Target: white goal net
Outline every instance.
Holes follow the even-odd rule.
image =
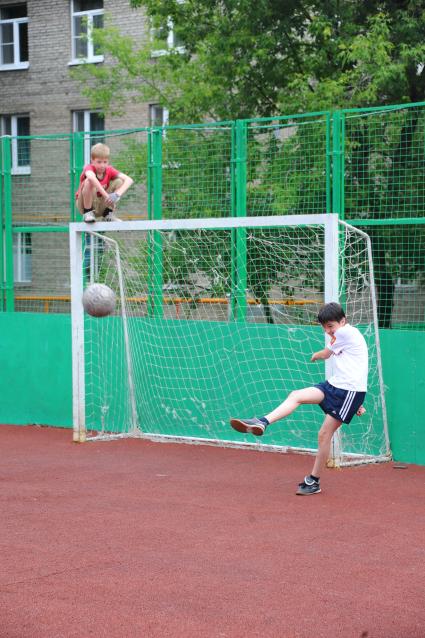
[[[261,439],[235,432],[228,426],[230,417],[249,418],[271,412],[290,391],[319,383],[328,375],[324,364],[310,364],[311,353],[324,347],[325,335],[316,318],[320,306],[327,301],[341,301],[349,322],[358,327],[368,342],[370,362],[369,389],[365,402],[366,414],[343,426],[333,448],[337,464],[388,459],[389,451],[370,244],[365,234],[342,222],[334,215],[295,216],[153,221],[70,225],[72,301],[74,440],[135,436],[248,447],[269,450],[296,450],[314,452],[323,415],[318,406],[302,406],[287,418],[271,426]],[[83,289],[95,282],[107,284],[116,293],[117,303],[114,313],[101,319],[85,314],[82,304]]]

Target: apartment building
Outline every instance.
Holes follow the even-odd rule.
[[[123,117],[104,117],[89,105],[88,100],[81,95],[81,85],[70,77],[70,69],[84,62],[95,64],[107,64],[111,62],[96,50],[90,37],[86,38],[86,25],[101,26],[106,16],[124,34],[134,37],[137,42],[150,36],[142,9],[130,9],[129,0],[26,0],[0,0],[0,114],[2,118],[2,134],[39,135],[81,130],[121,129],[149,125],[149,106],[130,102]]]
[[[96,136],[96,131],[131,129],[148,126],[166,116],[159,104],[143,104],[129,100],[123,116],[104,115],[82,95],[80,83],[71,77],[70,70],[84,63],[99,65],[110,64],[110,60],[97,50],[90,36],[90,26],[101,27],[107,19],[123,33],[141,43],[150,36],[150,28],[143,10],[131,8],[128,0],[0,0],[0,136],[12,136],[1,144],[10,144],[11,180],[0,188],[0,212],[3,240],[7,231],[7,204],[4,192],[11,189],[11,213],[13,227],[66,226],[70,220],[79,218],[75,210],[74,194],[79,175],[78,166],[88,161],[91,143],[105,140],[111,147],[112,163],[125,172],[127,168],[123,160],[128,142],[146,144],[146,133],[128,135]],[[23,297],[38,294],[45,298],[69,293],[69,278],[67,256],[67,238],[64,233],[13,232],[14,269],[13,278],[17,302],[15,307],[41,309],[45,303],[19,302],[19,293]],[[146,179],[139,179],[120,204],[120,216],[131,218],[146,218]],[[77,159],[70,133],[85,132],[83,153]],[[3,274],[3,281],[8,280],[6,287],[11,285],[10,267],[7,276]],[[0,156],[4,164],[4,145]]]

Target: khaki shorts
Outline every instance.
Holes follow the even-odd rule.
[[[106,205],[105,198],[95,195],[94,200],[92,206],[96,217],[101,217],[107,207]],[[117,178],[111,181],[107,191],[109,193],[115,192],[123,183],[122,179]],[[76,201],[77,208],[81,215],[83,215],[84,211],[83,195],[81,190]]]

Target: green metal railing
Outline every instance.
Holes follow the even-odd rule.
[[[102,140],[111,147],[111,163],[134,178],[135,183],[120,204],[124,219],[299,214],[334,212],[347,221],[364,229],[370,234],[373,246],[381,327],[425,329],[425,147],[425,102],[421,103],[303,114],[215,123],[14,138],[7,136],[0,138],[0,262],[1,310],[40,310],[36,304],[24,303],[23,298],[58,295],[67,290],[68,263],[65,246],[68,223],[81,219],[75,207],[75,194],[90,143]],[[245,321],[247,314],[247,239],[245,230],[232,230],[230,320]],[[148,315],[162,317],[162,239],[158,232],[151,240],[148,254],[152,266],[149,287]],[[16,268],[22,258],[32,259],[33,273],[31,281],[17,281]],[[31,167],[16,166],[20,140],[30,141]],[[19,255],[16,237],[26,233],[32,255]],[[56,282],[42,273],[52,271],[52,253]],[[40,240],[41,233],[46,233],[46,248]]]

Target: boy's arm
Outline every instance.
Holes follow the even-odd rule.
[[[96,176],[94,172],[90,170],[86,170],[85,173],[86,179],[96,186],[97,191],[101,193],[101,194],[104,198],[108,198],[109,194],[106,191],[102,186]]]
[[[120,187],[116,189],[113,193],[108,194],[106,201],[106,205],[115,205],[121,197],[130,187],[133,183],[134,180],[126,174],[120,172],[117,176],[117,179],[119,179],[123,182]]]
[[[310,361],[313,362],[317,360],[325,360],[329,358],[333,355],[333,351],[328,348],[324,348],[324,349],[317,352],[312,355]]]
[[[119,195],[120,197],[125,194],[126,191],[130,188],[134,181],[132,178],[125,174],[120,172],[117,178],[122,180],[123,184],[117,189],[116,189],[115,193]]]

